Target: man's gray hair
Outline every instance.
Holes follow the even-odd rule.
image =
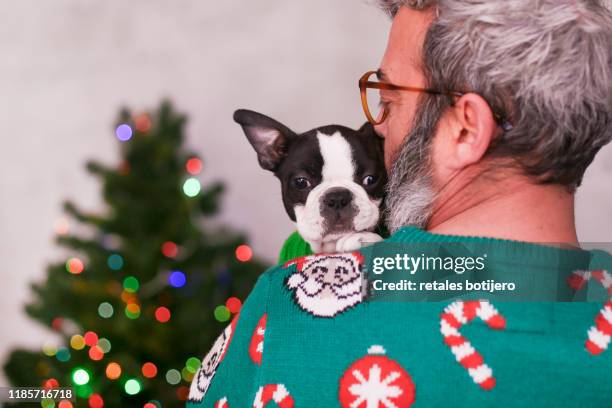
[[[591,0],[415,0],[379,0],[380,5],[391,17],[403,6],[419,9],[435,7],[437,16],[428,30],[422,50],[424,74],[430,88],[478,93],[487,100],[494,112],[502,113],[514,127],[503,133],[488,150],[488,157],[511,157],[525,172],[541,182],[562,184],[573,190],[580,184],[585,171],[599,149],[612,139],[612,12],[603,1]]]

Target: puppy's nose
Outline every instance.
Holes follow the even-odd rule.
[[[346,207],[352,200],[352,193],[348,189],[342,188],[335,188],[327,192],[323,199],[323,204],[331,209],[340,210]]]

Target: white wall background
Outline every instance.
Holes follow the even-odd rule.
[[[237,107],[247,107],[267,113],[299,131],[334,122],[356,127],[364,121],[358,98],[357,79],[366,70],[377,66],[383,52],[389,23],[384,15],[361,0],[259,0],[255,1],[149,0],[57,0],[53,1],[21,0],[0,2],[0,152],[0,310],[3,316],[0,331],[0,362],[14,345],[38,347],[53,335],[25,317],[21,306],[30,298],[28,282],[42,278],[47,264],[65,256],[53,243],[54,223],[62,214],[60,204],[68,196],[86,210],[100,209],[99,185],[82,167],[87,158],[96,158],[109,163],[116,162],[117,144],[111,129],[120,104],[139,109],[155,107],[163,96],[173,98],[178,109],[189,114],[188,145],[204,157],[203,183],[221,178],[229,184],[221,220],[250,233],[256,252],[272,261],[292,227],[284,213],[276,180],[257,166],[255,155],[230,116]],[[599,154],[578,197],[577,220],[582,241],[609,241],[612,234],[612,147]],[[6,382],[0,373],[0,386]]]

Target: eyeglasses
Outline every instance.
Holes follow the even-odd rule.
[[[380,99],[380,90],[417,92],[445,96],[449,97],[452,103],[454,97],[461,97],[466,93],[455,91],[443,91],[432,89],[408,86],[401,86],[383,82],[370,80],[373,75],[380,76],[380,71],[367,71],[359,80],[359,86],[363,110],[368,121],[374,125],[378,125],[384,122],[388,115],[389,111],[387,104]],[[494,111],[492,115],[505,132],[512,129],[512,124],[503,118],[504,117]]]

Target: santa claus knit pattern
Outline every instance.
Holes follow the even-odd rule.
[[[561,259],[577,272],[564,285],[577,293],[584,293],[586,284],[591,281],[610,291],[612,256],[600,251],[573,251],[519,242],[485,238],[435,235],[407,226],[381,243],[352,253],[326,254],[294,253],[295,257],[263,273],[239,313],[213,346],[211,352],[202,351],[203,363],[193,381],[187,407],[282,407],[400,408],[405,407],[612,407],[612,387],[608,379],[612,368],[612,352],[608,346],[612,332],[612,302],[501,302],[496,298],[462,299],[434,302],[393,302],[373,301],[362,283],[368,279],[364,269],[377,245],[388,243],[460,242],[468,246],[476,243],[487,248],[488,261],[499,280],[508,280],[519,272],[528,274],[533,285],[543,285],[556,272]]]

